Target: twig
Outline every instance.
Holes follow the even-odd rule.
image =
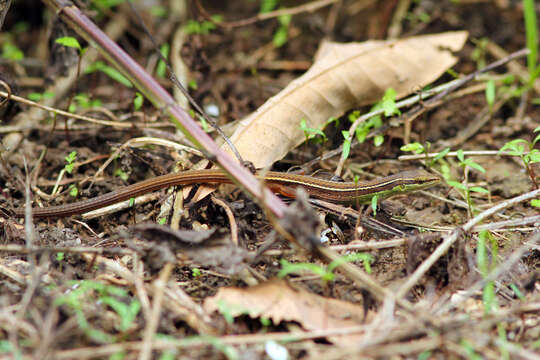
[[[196,0],[195,3],[203,16],[210,21],[219,26],[230,28],[245,26],[257,22],[285,15],[293,15],[304,12],[313,12],[321,8],[340,1],[341,0],[322,0],[312,1],[296,7],[287,8],[259,14],[253,17],[242,20],[230,22],[215,22],[202,6],[199,0]]]
[[[229,221],[230,226],[232,243],[236,246],[238,246],[239,242],[238,241],[238,227],[233,213],[230,207],[222,200],[212,195],[211,199],[213,203],[221,207],[222,207],[226,214]]]
[[[502,152],[495,150],[475,150],[471,151],[462,151],[463,155],[468,156],[508,156],[515,157],[516,155],[506,152]],[[422,160],[428,158],[432,158],[436,157],[440,153],[426,153],[428,154],[407,155],[403,155],[398,157],[398,161]],[[444,157],[456,157],[459,152],[448,152]],[[524,155],[528,154],[528,152],[524,152]]]
[[[172,263],[167,263],[160,273],[159,277],[154,282],[153,304],[150,316],[145,327],[144,331],[142,348],[138,358],[141,360],[147,360],[151,358],[152,352],[152,341],[155,335],[157,328],[159,322],[165,288],[166,288],[168,280],[174,267]]]

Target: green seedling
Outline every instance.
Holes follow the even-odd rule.
[[[144,97],[141,93],[137,92],[136,91],[135,97],[133,101],[134,107],[134,111],[140,111],[144,102]]]
[[[208,35],[212,30],[216,29],[216,23],[220,23],[224,18],[220,15],[211,15],[211,21],[206,20],[201,22],[194,20],[188,20],[185,30],[187,34],[191,34]]]
[[[333,261],[326,267],[310,263],[289,263],[286,259],[279,260],[282,267],[278,274],[278,278],[282,278],[290,274],[295,274],[302,273],[307,271],[319,276],[324,283],[335,280],[334,270],[342,264],[348,262],[362,261],[366,272],[371,273],[371,263],[374,259],[370,254],[364,253],[356,253],[343,256]]]
[[[328,140],[327,139],[327,138],[323,131],[319,129],[308,127],[306,119],[301,119],[300,124],[300,129],[303,131],[306,141],[312,140],[316,143],[320,143]]]
[[[479,233],[479,235],[476,252],[477,261],[479,270],[483,278],[486,278],[491,271],[496,267],[496,263],[498,251],[498,245],[496,241],[489,232],[484,230]],[[483,294],[484,314],[489,314],[492,310],[496,310],[495,282],[492,280],[486,283],[483,290]],[[492,250],[488,251],[488,243],[491,249]]]
[[[475,207],[471,197],[471,193],[474,192],[480,193],[489,194],[489,190],[479,186],[469,186],[460,182],[451,179],[450,173],[449,169],[443,167],[442,171],[444,177],[447,184],[451,186],[457,190],[461,191],[466,201],[468,206],[469,216],[475,213]],[[485,169],[480,165],[475,162],[471,159],[466,159],[462,150],[461,149],[457,151],[457,157],[459,161],[459,165],[464,169],[464,173],[467,167],[478,171],[485,174]]]
[[[532,142],[522,139],[516,139],[506,143],[498,152],[505,152],[513,156],[516,156],[520,158],[531,180],[536,188],[538,188],[535,174],[531,165],[540,162],[540,150],[536,149],[535,146],[540,140],[540,127],[537,127],[534,131],[534,133],[538,133],[535,137]]]
[[[156,68],[156,74],[158,77],[165,78],[165,77],[167,73],[167,65],[163,60],[159,60],[158,64]],[[160,48],[160,52],[163,57],[163,58],[168,59],[170,50],[170,48],[169,44],[162,44]]]
[[[134,324],[134,320],[139,312],[140,308],[140,304],[137,300],[125,301],[129,297],[127,292],[123,289],[114,286],[106,285],[94,281],[85,280],[71,282],[72,286],[71,291],[55,300],[55,306],[67,306],[75,314],[79,328],[90,338],[101,343],[110,343],[116,340],[115,336],[94,328],[88,323],[85,311],[85,304],[92,302],[106,305],[119,315],[120,321],[118,328],[119,331],[124,332],[131,328]],[[119,298],[124,300],[122,302]]]
[[[10,61],[18,61],[24,59],[24,54],[9,38],[5,39],[3,44],[2,45],[2,58],[3,58]]]
[[[102,61],[97,61],[86,68],[85,73],[88,74],[98,72],[102,72],[108,76],[112,79],[129,88],[132,88],[133,86],[129,80],[123,75],[119,71],[112,67],[107,65]]]

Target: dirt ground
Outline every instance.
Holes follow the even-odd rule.
[[[154,107],[148,99],[138,106],[138,90],[113,80],[106,58],[92,52],[92,46],[59,20],[45,2],[15,1],[7,13],[0,35],[0,90],[14,96],[0,105],[0,190],[0,353],[7,358],[66,359],[108,358],[347,359],[353,358],[434,359],[452,358],[531,359],[540,357],[540,214],[538,204],[539,163],[525,164],[520,156],[497,152],[507,143],[522,138],[526,152],[534,153],[534,140],[540,133],[540,81],[528,81],[527,54],[511,55],[527,47],[522,2],[509,0],[477,1],[405,1],[397,0],[275,1],[205,1],[136,3],[138,16],[125,2],[108,8],[107,1],[77,4],[102,29],[184,106],[184,100],[167,76],[153,43],[170,45],[165,52],[178,78],[184,81],[193,100],[230,136],[237,122],[254,112],[273,96],[285,103],[279,92],[310,69],[323,40],[343,43],[403,39],[429,34],[468,31],[468,38],[454,55],[455,62],[421,87],[409,89],[403,98],[475,75],[437,100],[426,99],[400,108],[400,113],[381,117],[380,125],[367,129],[365,142],[354,141],[340,175],[346,181],[367,181],[408,170],[426,169],[443,179],[436,187],[383,200],[374,218],[372,206],[310,205],[301,197],[282,220],[236,187],[228,184],[200,200],[196,189],[161,189],[123,206],[98,213],[24,221],[15,216],[28,200],[37,208],[72,203],[114,191],[126,185],[194,167],[205,159],[169,120],[165,109]],[[286,156],[270,162],[275,171],[301,170],[320,178],[330,178],[340,165],[344,136],[356,117],[371,111],[373,102],[348,107],[324,128],[325,140],[312,139],[288,150]],[[418,68],[414,54],[392,59],[375,58],[375,64],[358,72],[377,74],[374,83],[388,74],[377,65]],[[422,154],[407,160],[401,147],[407,143],[421,144],[432,154],[448,149],[453,152],[433,161]],[[77,49],[55,43],[56,37],[75,37],[85,49],[81,62]],[[186,145],[187,151],[165,145],[157,138]],[[418,79],[428,64],[406,74]],[[78,119],[56,111],[68,111],[91,119]],[[221,142],[220,136],[208,126],[209,135]],[[500,60],[489,72],[478,71]],[[41,110],[34,102],[54,108]],[[140,18],[154,38],[148,37]],[[206,129],[206,121],[194,117]]]

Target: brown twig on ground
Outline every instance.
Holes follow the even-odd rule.
[[[244,26],[255,23],[259,21],[267,20],[273,18],[286,15],[294,15],[305,12],[313,12],[321,8],[340,1],[341,0],[318,0],[309,2],[305,4],[294,7],[276,10],[265,13],[260,13],[253,17],[241,20],[230,22],[218,22],[214,21],[201,4],[199,0],[196,0],[195,3],[201,14],[208,20],[219,26],[227,28],[231,28]]]

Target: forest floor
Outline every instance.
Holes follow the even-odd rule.
[[[363,0],[279,2],[281,8],[274,14],[271,1],[197,1],[157,1],[152,8],[136,7],[148,29],[193,98],[230,135],[235,125],[275,96],[273,102],[291,107],[279,111],[279,122],[298,109],[314,118],[328,110],[314,94],[339,103],[348,93],[331,93],[329,83],[300,77],[314,64],[318,48],[327,40],[349,44],[388,39],[363,67],[340,68],[339,60],[329,69],[356,99],[372,99],[341,110],[326,127],[303,127],[309,141],[288,146],[285,157],[271,154],[261,144],[289,141],[290,131],[281,123],[272,125],[280,135],[258,134],[240,149],[246,159],[278,171],[299,170],[320,178],[336,172],[347,182],[371,180],[408,170],[425,169],[443,179],[437,186],[382,201],[375,217],[371,205],[327,209],[301,200],[290,205],[286,224],[235,186],[226,185],[199,201],[194,189],[164,189],[118,207],[97,210],[98,214],[22,221],[12,214],[31,200],[34,207],[60,205],[94,197],[133,183],[194,166],[203,159],[164,113],[141,96],[136,88],[119,83],[113,67],[39,1],[16,1],[8,11],[0,36],[0,91],[14,96],[0,107],[1,160],[0,175],[0,355],[15,358],[53,359],[212,358],[242,359],[459,358],[538,358],[540,351],[540,221],[538,186],[540,169],[535,137],[540,139],[540,82],[530,80],[527,59],[523,3],[518,1],[383,1]],[[95,2],[83,11],[185,107],[185,100],[172,84],[152,42],[126,2],[109,8],[108,1]],[[409,80],[430,79],[398,91],[398,102],[472,74],[476,75],[434,101],[426,99],[396,108],[393,97],[378,105],[393,111],[362,124],[344,162],[344,134],[356,119],[370,112],[388,88]],[[469,35],[464,43],[435,47],[433,60],[421,50],[389,58],[381,55],[399,48],[401,39],[447,32],[451,38]],[[74,37],[87,49],[79,62],[79,50],[55,43],[54,38]],[[315,91],[279,93],[294,80]],[[347,83],[347,79],[370,75],[373,83]],[[199,116],[195,117],[214,139],[220,138]],[[63,115],[57,109],[88,117],[90,121]],[[444,65],[446,50],[455,46],[450,64]],[[403,150],[404,144],[413,144],[419,155]],[[187,150],[171,147],[172,142],[184,144]],[[336,57],[349,50],[338,48]],[[479,71],[497,62],[488,72]],[[54,108],[42,110],[35,103]]]

